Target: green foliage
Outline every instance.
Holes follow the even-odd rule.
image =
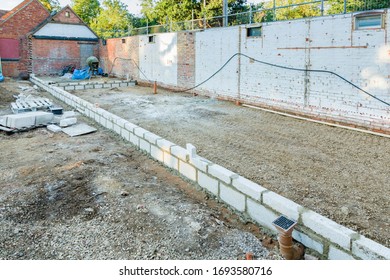
[[[58,0],[39,0],[50,12],[54,10],[59,10],[60,8],[60,4]]]
[[[131,14],[127,11],[127,5],[118,0],[103,0],[103,9],[101,9],[100,14],[92,22],[90,26],[94,31],[97,35],[103,38],[113,37],[117,37],[127,35],[129,31],[132,27],[132,18]]]
[[[71,8],[72,6],[72,8],[83,21],[89,25],[93,22],[94,19],[96,19],[100,12],[100,4],[98,0],[72,0]]]

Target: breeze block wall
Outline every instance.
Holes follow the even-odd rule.
[[[104,127],[116,133],[155,160],[176,172],[181,176],[199,186],[246,219],[250,220],[268,229],[276,235],[276,231],[272,223],[279,215],[284,215],[299,222],[293,233],[293,238],[316,252],[322,259],[340,259],[344,260],[359,259],[373,259],[377,260],[390,259],[390,249],[359,234],[337,223],[271,191],[223,167],[197,155],[195,147],[188,143],[185,148],[175,144],[155,134],[67,92],[61,88],[48,84],[32,75],[31,81],[40,87],[46,90],[55,97],[76,109],[84,115],[94,120]]]
[[[176,88],[189,88],[202,83],[194,92],[223,99],[249,104],[324,121],[358,127],[388,134],[390,133],[390,106],[377,100],[343,80],[338,75],[385,102],[390,103],[390,46],[388,42],[390,14],[384,9],[384,28],[359,30],[354,29],[355,14],[349,14],[266,23],[261,24],[261,36],[253,37],[247,35],[248,29],[259,25],[239,26],[209,29],[201,31],[135,36],[133,40],[139,39],[139,56],[140,68],[146,75],[138,74],[139,81],[156,81],[160,85]],[[115,57],[115,49],[109,49],[108,56]],[[219,72],[215,74],[229,59],[229,63]],[[154,36],[154,41],[149,42],[150,36]],[[238,52],[250,57],[236,55]],[[113,39],[108,39],[107,46]],[[212,78],[203,84],[213,74]],[[124,74],[119,70],[118,75]]]

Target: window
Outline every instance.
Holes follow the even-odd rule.
[[[69,18],[70,16],[70,12],[68,11],[65,12],[65,17]]]
[[[122,38],[122,44],[125,44],[126,43],[126,39]]]
[[[155,43],[155,37],[153,34],[152,36],[148,36],[148,42],[151,43]]]
[[[256,26],[258,27],[248,27],[247,30],[247,37],[260,37],[261,35],[261,26]]]
[[[20,43],[19,45],[19,40],[13,39],[0,39],[0,55],[1,59],[5,61],[9,60],[10,61],[15,60],[19,60],[20,56],[19,49]]]
[[[355,30],[370,29],[378,29],[383,28],[383,22],[382,13],[378,13],[380,14],[359,14],[355,16]]]

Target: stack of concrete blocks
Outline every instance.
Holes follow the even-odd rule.
[[[37,111],[35,112],[28,112],[19,114],[9,115],[2,116],[0,119],[0,125],[11,128],[16,129],[22,129],[34,127],[39,126],[46,125],[52,121],[53,119],[53,115],[52,113]]]
[[[84,83],[86,82],[63,82],[56,84],[56,86],[62,89],[67,90],[79,90],[96,89],[107,88],[124,87],[135,86],[136,82],[134,81],[118,80],[114,81],[104,82],[90,82]]]
[[[390,249],[359,234],[339,224],[269,190],[217,164],[211,162],[206,159],[196,155],[196,151],[192,145],[187,145],[187,150],[157,135],[65,91],[57,87],[49,85],[32,75],[31,81],[46,90],[53,95],[103,126],[113,131],[134,145],[157,161],[176,171],[183,177],[195,183],[227,205],[243,217],[253,221],[276,234],[277,232],[272,223],[278,216],[283,215],[298,222],[293,234],[293,238],[307,247],[315,251],[322,259],[341,259],[345,260],[360,259],[390,259]]]

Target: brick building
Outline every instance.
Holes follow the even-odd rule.
[[[77,68],[84,66],[86,58],[92,55],[98,56],[98,37],[93,32],[74,12],[68,5],[58,12],[51,13],[37,0],[26,0],[8,12],[0,11],[3,15],[0,20],[0,57],[2,58],[3,70],[3,75],[15,77],[24,72],[33,73],[42,75],[58,74],[64,66],[71,65]]]

